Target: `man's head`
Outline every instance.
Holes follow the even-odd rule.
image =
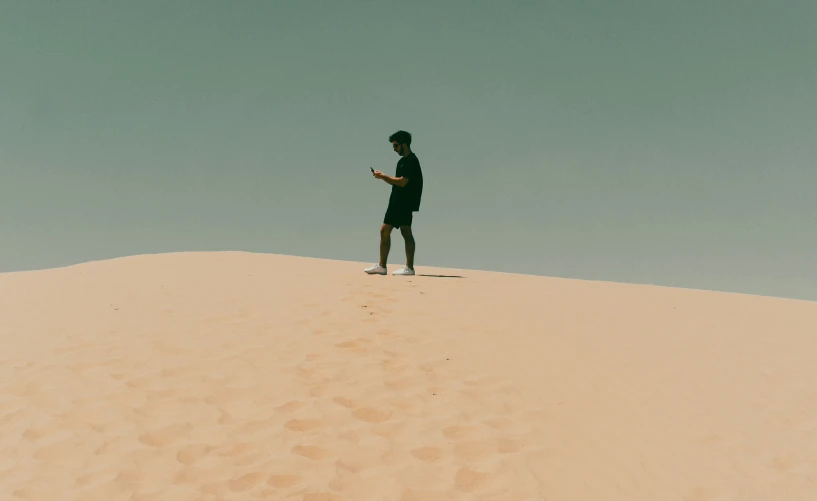
[[[402,130],[396,132],[389,137],[389,140],[392,144],[395,151],[401,156],[406,156],[411,153],[410,147],[411,143],[412,137],[410,133]]]

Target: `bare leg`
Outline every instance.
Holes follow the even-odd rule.
[[[411,269],[415,268],[414,267],[415,241],[410,226],[402,226],[400,229],[403,237],[405,241],[406,259],[406,266]]]
[[[386,224],[382,224],[380,231],[380,259],[379,266],[386,267],[388,255],[390,250],[390,235],[393,228],[392,226]]]

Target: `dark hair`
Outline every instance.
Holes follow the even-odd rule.
[[[402,144],[411,145],[412,137],[410,133],[402,130],[396,132],[389,137],[389,142],[397,142],[398,144]]]

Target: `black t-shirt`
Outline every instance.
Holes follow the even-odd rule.
[[[413,212],[419,211],[423,187],[423,178],[419,160],[413,152],[405,157],[401,157],[397,164],[396,173],[395,178],[405,177],[409,180],[405,187],[400,187],[392,185],[392,189],[389,201],[389,207],[395,209],[409,210]]]

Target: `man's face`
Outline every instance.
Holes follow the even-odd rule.
[[[398,155],[403,156],[404,156],[404,153],[406,145],[404,144],[400,144],[393,140],[392,144],[395,151]]]

